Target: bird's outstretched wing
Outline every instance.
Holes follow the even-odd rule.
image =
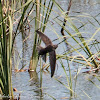
[[[52,45],[52,41],[44,34],[40,31],[38,30],[35,31],[39,34],[39,35],[41,39],[45,44],[46,46],[51,45]]]
[[[56,53],[53,49],[53,51],[49,52],[49,57],[50,63],[51,73],[51,77],[53,77],[55,71],[56,63]]]

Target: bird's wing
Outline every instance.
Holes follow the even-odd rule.
[[[53,51],[49,52],[50,65],[51,69],[51,77],[53,77],[55,71],[56,63],[56,53],[53,49]]]
[[[51,45],[52,45],[52,41],[44,34],[40,31],[38,30],[35,31],[39,34],[39,35],[41,39],[45,44],[46,46]]]

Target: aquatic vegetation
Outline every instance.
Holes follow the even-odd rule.
[[[9,2],[9,0],[0,0],[0,96],[8,96],[12,99],[14,98],[13,93],[13,91],[18,91],[16,87],[15,86],[12,90],[12,69],[14,69],[16,74],[22,72],[24,73],[24,71],[29,71],[30,77],[30,81],[35,79],[38,84],[39,84],[38,88],[41,98],[45,94],[49,96],[51,98],[55,100],[57,98],[52,95],[48,93],[44,93],[43,89],[44,89],[43,85],[44,77],[43,71],[47,71],[49,74],[49,70],[50,64],[48,60],[48,54],[47,54],[47,58],[45,56],[45,61],[47,60],[47,61],[44,65],[42,58],[38,59],[38,55],[37,46],[42,44],[41,38],[38,36],[36,30],[38,29],[42,32],[47,34],[45,36],[47,36],[51,39],[54,44],[59,44],[57,50],[56,57],[57,63],[56,70],[60,68],[59,67],[59,65],[62,70],[59,75],[55,74],[53,77],[54,71],[53,72],[52,76],[53,76],[51,80],[53,80],[63,86],[65,90],[67,90],[66,94],[70,94],[66,98],[72,99],[70,98],[80,98],[80,95],[75,90],[77,86],[77,79],[83,68],[89,68],[89,70],[84,72],[84,73],[88,73],[92,75],[93,74],[98,81],[100,81],[99,76],[95,73],[94,72],[99,72],[100,60],[100,40],[99,42],[100,35],[99,37],[100,29],[100,22],[97,17],[100,17],[100,13],[95,16],[94,15],[75,11],[72,11],[71,8],[73,3],[72,0],[69,1],[69,5],[68,3],[65,11],[58,1],[52,0],[13,0]],[[25,52],[24,51],[25,48],[29,48],[28,54],[29,52],[28,60],[24,59]],[[92,83],[94,85],[99,89],[99,85],[95,83],[92,79],[93,78],[88,78],[88,82]],[[87,92],[83,90],[82,92],[87,98],[91,99]],[[76,66],[73,65],[75,71],[72,71],[71,64],[76,64]],[[40,66],[38,73],[36,73],[37,67]],[[50,33],[54,34],[52,35],[47,35]],[[48,50],[47,53],[53,50]],[[22,63],[26,60],[25,64]],[[57,9],[53,9],[54,6]],[[24,67],[28,67],[24,69],[23,70]],[[0,97],[1,100],[3,98],[1,97]],[[55,59],[54,57],[54,61],[55,63]],[[62,75],[63,72],[64,77]],[[50,85],[52,84],[50,81]],[[21,46],[18,45],[21,44]],[[91,74],[92,71],[93,73]],[[19,96],[20,98],[20,93]]]

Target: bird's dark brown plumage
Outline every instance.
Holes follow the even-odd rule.
[[[44,42],[46,46],[51,45],[53,45],[51,40],[44,34],[40,31],[38,30],[37,30],[36,31],[39,35],[42,41]]]
[[[55,71],[56,61],[56,52],[55,51],[51,51],[50,53],[49,51],[49,57],[51,69],[51,77],[53,77]]]
[[[49,57],[51,70],[51,77],[53,77],[55,71],[56,61],[56,54],[55,49],[59,46],[57,45],[53,45],[52,41],[44,34],[40,31],[38,30],[35,31],[39,34],[39,35],[42,41],[45,43],[46,47],[45,48],[41,47],[40,48],[38,51],[39,53],[39,55],[46,55],[44,54],[49,53]]]

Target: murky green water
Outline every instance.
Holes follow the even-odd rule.
[[[18,96],[19,92],[21,95],[21,100],[53,100],[54,97],[57,100],[65,100],[70,98],[70,93],[68,89],[69,88],[67,88],[53,78],[51,78],[49,73],[45,70],[45,72],[43,72],[42,86],[42,90],[41,92],[39,88],[40,86],[40,69],[38,65],[37,72],[38,73],[29,73],[27,72],[29,71],[16,73],[13,71],[12,79],[13,83],[13,87],[17,89],[18,91],[13,93],[17,96]],[[72,99],[73,100],[99,100],[100,98],[100,94],[99,96],[100,90],[100,82],[97,78],[92,75],[94,74],[89,74],[81,73],[85,71],[85,69],[82,69],[77,77],[77,80],[74,79],[76,72],[81,66],[76,65],[78,64],[72,64],[72,63],[70,64],[72,77],[73,83],[73,90],[75,93]],[[83,13],[90,14],[93,16],[95,16],[99,14],[100,12],[100,1],[98,0],[73,0],[72,7],[71,5],[71,10],[69,14],[69,16],[77,16],[82,14]],[[23,66],[28,69],[30,59],[32,52],[32,46],[33,40],[32,42],[33,36],[32,34],[34,30],[31,30],[30,35],[26,42],[23,45],[22,42],[21,35],[18,35],[16,41],[20,41],[19,42],[18,46],[16,43],[16,49],[22,59],[18,59],[15,61],[19,62],[18,68],[20,69]],[[64,71],[59,62],[58,60],[57,63],[55,74],[54,77],[58,79],[65,84],[68,85]],[[52,31],[48,30],[50,29],[54,29],[49,25],[47,26],[50,27],[46,29],[45,33],[49,33],[46,35],[48,36],[53,40],[57,38],[56,34],[50,32]],[[67,10],[67,3],[69,2],[65,2],[68,0],[56,0],[65,11]],[[87,25],[86,27],[81,29],[82,32],[84,30],[85,32],[94,33],[95,31],[92,27],[91,25]],[[57,54],[61,54],[64,52],[65,44],[63,43],[56,49]],[[61,34],[60,32],[61,28],[56,22],[52,22],[54,23],[54,28],[59,35]],[[64,61],[65,69],[68,70],[68,67],[67,61]],[[51,15],[54,19],[57,16],[53,11]],[[77,20],[75,20],[74,23],[76,23],[76,26],[80,26],[78,22],[77,24]],[[100,37],[100,32],[97,37],[95,37],[98,41]],[[87,20],[84,18],[79,18],[84,22]],[[73,43],[71,39],[68,40],[72,45]],[[54,10],[57,11],[59,10],[54,6]],[[94,21],[95,25],[96,23],[98,28],[100,26]],[[100,21],[100,16],[96,19]],[[54,41],[55,44],[59,42],[60,41]],[[88,81],[89,79],[93,81],[92,82]],[[95,4],[98,2],[99,2],[99,4]],[[51,19],[50,19],[51,21],[53,20]],[[68,71],[66,72],[70,73]],[[29,79],[32,78],[31,80]],[[76,85],[75,83],[76,81]],[[67,36],[67,33],[66,34]],[[48,61],[47,62],[48,64]],[[99,76],[99,73],[98,74]],[[96,84],[93,84],[94,83]]]

